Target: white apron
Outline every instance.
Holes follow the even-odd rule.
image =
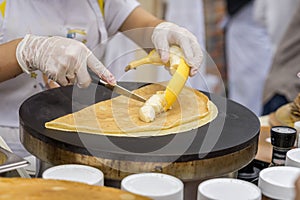
[[[228,65],[229,97],[230,98],[252,110],[256,115],[260,116],[262,109],[262,98],[265,81],[268,75],[269,69],[271,64],[272,56],[270,44],[266,29],[255,21],[253,15],[253,3],[246,4],[246,6],[230,19],[227,30],[226,37],[226,48]]]

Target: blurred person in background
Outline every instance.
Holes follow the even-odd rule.
[[[271,51],[269,38],[265,27],[264,27],[254,20],[254,0],[226,0],[229,20],[226,28],[225,39],[226,55],[228,74],[228,94],[229,98],[245,106],[255,113],[257,116],[261,116],[263,103],[262,102],[263,90],[266,78],[268,74],[271,62]]]
[[[90,84],[91,80],[86,67],[96,69],[92,63],[97,63],[97,69],[102,68],[101,72],[96,70],[97,75],[111,83],[115,82],[114,78],[99,60],[92,54],[91,50],[98,48],[100,43],[105,43],[108,38],[118,33],[139,28],[154,27],[150,30],[139,31],[140,35],[126,35],[139,44],[143,41],[155,47],[159,53],[163,62],[167,62],[169,58],[169,45],[177,45],[182,48],[187,62],[191,67],[190,75],[195,75],[202,61],[202,52],[199,44],[195,36],[187,30],[173,23],[163,21],[150,14],[140,7],[138,2],[134,0],[90,0],[86,1],[74,0],[33,1],[29,0],[1,0],[0,5],[1,16],[0,21],[0,41],[1,45],[0,50],[1,59],[0,67],[6,72],[1,74],[1,81],[8,80],[0,84],[0,134],[16,154],[23,157],[29,155],[25,150],[19,140],[19,127],[18,111],[22,102],[29,97],[45,89],[45,85],[41,73],[31,73],[38,69],[50,78],[62,85],[77,83],[81,87],[86,87]],[[103,53],[106,49],[103,45],[99,52]],[[16,55],[4,54],[9,52],[16,52]],[[20,69],[29,74],[20,74]],[[8,46],[10,51],[5,51]],[[78,74],[84,75],[79,78]]]
[[[265,27],[267,31],[270,41],[272,52],[274,54],[281,40],[289,25],[292,18],[296,11],[299,0],[277,0],[276,3],[272,0],[255,0],[254,7],[254,16],[255,20]]]
[[[263,98],[264,106],[263,114],[266,115],[277,110],[281,106],[288,103],[293,101],[296,97],[300,91],[300,80],[298,76],[300,69],[300,5],[299,0],[295,1],[290,0],[288,1],[283,0],[278,2],[278,4],[285,4],[285,6],[278,7],[276,11],[278,19],[280,23],[274,22],[273,26],[277,27],[271,35],[275,35],[273,41],[277,41],[273,45],[275,54],[272,63],[271,69],[267,78],[264,90],[264,94]],[[281,13],[281,8],[285,12]],[[285,10],[284,7],[288,7]],[[286,15],[282,14],[286,12]],[[285,30],[280,30],[285,28],[286,26]],[[291,17],[291,13],[293,14]]]

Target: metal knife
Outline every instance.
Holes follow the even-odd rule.
[[[118,94],[126,96],[126,97],[134,99],[142,102],[147,102],[145,101],[147,100],[142,97],[138,95],[133,93],[125,88],[121,87],[121,86],[116,84],[116,85],[113,86],[104,81],[100,79],[99,82],[102,84],[107,88]]]

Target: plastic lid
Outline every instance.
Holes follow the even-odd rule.
[[[300,169],[300,148],[294,148],[296,149],[292,149],[287,152],[286,157],[285,164],[286,166],[299,167]]]
[[[100,170],[93,167],[88,166],[84,165],[69,164],[67,165],[61,165],[49,168],[43,172],[42,177],[45,179],[67,180],[72,181],[86,183],[92,185],[96,185],[103,186],[104,182],[104,176],[102,172]]]
[[[283,166],[278,166],[276,167],[272,167],[264,169],[260,172],[259,181],[258,180],[258,185],[264,195],[270,198],[277,199],[281,199],[290,200],[294,199],[295,195],[295,190],[294,192],[295,187],[294,185],[297,178],[300,174],[300,170],[299,168]]]
[[[293,128],[288,126],[275,126],[271,128],[271,142],[273,146],[284,148],[288,148],[293,146],[295,142],[297,130]]]
[[[255,185],[249,182],[237,179],[227,178],[214,178],[216,179],[212,179],[202,182],[198,187],[198,200],[214,200],[218,199],[227,200],[260,200],[261,198],[261,192],[259,188]]]
[[[182,200],[183,198],[183,185],[182,181],[175,177],[169,175],[158,173],[142,173],[140,174],[136,174],[130,175],[124,178],[121,182],[121,189],[124,190],[137,194],[149,197],[154,199],[159,197],[159,199]]]
[[[300,121],[296,121],[295,123],[294,121],[294,128],[298,131],[296,132],[300,132]]]

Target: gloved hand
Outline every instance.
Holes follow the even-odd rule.
[[[202,62],[203,58],[203,54],[200,46],[198,42],[196,37],[190,32],[186,29],[175,24],[168,22],[162,22],[155,27],[152,36],[152,41],[156,50],[159,52],[162,62],[167,63],[169,59],[169,49],[171,45],[178,45],[183,51],[185,59],[187,63],[191,68],[190,73],[190,77],[196,74]]]
[[[24,38],[17,46],[16,53],[17,61],[24,72],[28,73],[35,70],[39,70],[46,74],[51,79],[63,86],[76,83],[80,87],[87,87],[91,82],[91,78],[87,70],[87,66],[102,79],[113,85],[116,83],[115,78],[85,45],[75,40],[56,36],[50,37],[35,36],[28,34]]]

